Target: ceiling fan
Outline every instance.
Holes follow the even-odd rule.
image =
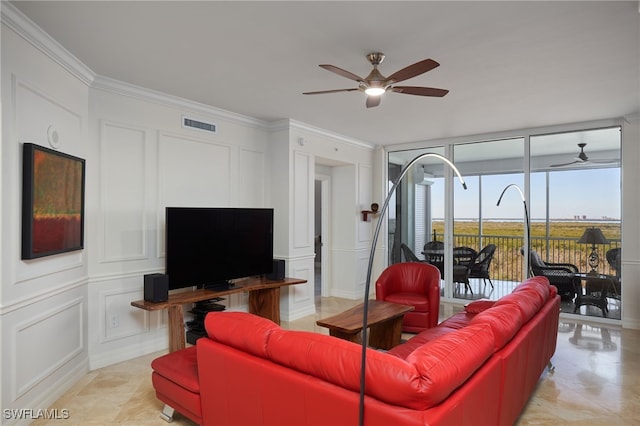
[[[357,82],[359,87],[354,88],[329,90],[309,92],[304,92],[305,95],[321,94],[342,92],[359,91],[363,92],[367,94],[366,105],[367,108],[378,106],[381,100],[381,95],[387,92],[393,92],[420,96],[443,97],[450,91],[443,89],[426,87],[408,86],[395,86],[393,84],[409,79],[438,67],[439,63],[431,59],[426,59],[408,66],[392,74],[388,77],[383,76],[378,70],[378,65],[384,60],[385,56],[383,53],[375,52],[367,54],[367,58],[372,65],[373,68],[367,77],[363,78],[357,75],[333,65],[323,64],[319,65],[320,67]]]
[[[600,160],[591,160],[584,151],[584,149],[587,144],[585,143],[578,143],[578,147],[580,148],[580,152],[576,158],[575,156],[575,160],[570,162],[550,165],[550,167],[563,167],[575,164],[585,164],[589,163],[594,164],[616,164],[620,161],[616,159]]]

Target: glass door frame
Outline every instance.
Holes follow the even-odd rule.
[[[585,131],[602,128],[617,127],[623,128],[622,119],[610,119],[537,128],[532,128],[481,135],[442,139],[405,144],[394,145],[386,147],[387,159],[385,173],[388,177],[388,167],[390,163],[390,156],[397,152],[415,150],[444,149],[444,155],[451,160],[455,145],[488,142],[503,139],[524,138],[522,171],[524,176],[524,185],[523,192],[526,204],[530,206],[531,176],[531,137],[549,134]],[[446,252],[451,253],[453,247],[454,201],[453,192],[456,176],[449,167],[444,174],[445,189],[444,238]],[[453,267],[452,256],[445,256],[445,269],[446,283],[442,301],[458,303],[469,301],[453,297],[452,275]],[[620,212],[621,229],[624,228],[624,220],[621,205]],[[523,271],[529,271],[528,260],[525,256]],[[620,157],[622,160],[622,134],[620,140]],[[387,247],[387,259],[389,259],[388,254],[389,247]],[[547,218],[549,205],[547,201]],[[621,179],[622,177],[622,163],[621,166]],[[624,235],[622,229],[620,234]]]

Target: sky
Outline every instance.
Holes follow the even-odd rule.
[[[573,219],[577,217],[594,220],[599,220],[605,218],[620,219],[621,214],[620,168],[602,169],[562,170],[549,172],[549,215],[551,219]],[[522,219],[524,215],[524,205],[519,191],[514,187],[507,189],[499,206],[495,206],[502,192],[509,184],[515,184],[524,192],[523,174],[485,175],[482,180],[483,219]],[[456,218],[477,218],[478,200],[480,191],[479,178],[476,176],[464,177],[468,187],[466,191],[456,182],[454,186],[455,194],[454,204]],[[531,220],[544,220],[546,213],[545,172],[531,174],[531,199],[528,207]],[[437,179],[431,187],[434,203],[433,218],[444,218],[444,187],[442,179]],[[440,204],[436,200],[443,200]]]

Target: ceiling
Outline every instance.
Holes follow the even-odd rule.
[[[638,113],[640,94],[640,23],[639,2],[583,1],[557,2],[451,2],[417,1],[293,2],[145,1],[141,2],[57,1],[18,1],[12,3],[97,74],[263,120],[271,121],[289,118],[376,145],[384,145],[619,117]],[[365,94],[358,92],[305,96],[301,92],[357,87],[355,82],[320,68],[317,64],[331,64],[364,77],[371,70],[365,54],[376,51],[387,54],[379,69],[385,76],[427,57],[436,60],[441,66],[401,84],[442,88],[451,90],[443,99],[387,92],[378,108],[365,109]]]

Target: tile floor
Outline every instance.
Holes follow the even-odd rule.
[[[615,326],[561,319],[557,350],[552,360],[555,366],[555,372],[544,371],[537,388],[517,423],[518,426],[533,425],[640,425],[640,331],[623,329]],[[163,404],[156,399],[152,387],[150,361],[163,353],[155,353],[90,372],[49,408],[56,409],[69,409],[69,420],[36,421],[32,425],[167,425],[159,416]],[[327,333],[326,329],[317,326],[314,320],[346,310],[358,302],[336,298],[320,298],[317,315],[286,323],[282,327]],[[193,426],[192,422],[176,413],[173,424]],[[440,312],[455,312],[458,308],[444,305]]]

